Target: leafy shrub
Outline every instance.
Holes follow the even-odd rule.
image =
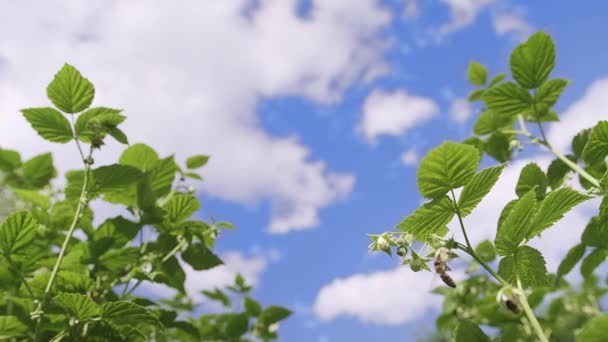
[[[599,283],[594,271],[608,257],[608,176],[606,160],[608,153],[608,121],[599,121],[596,126],[582,131],[572,140],[572,152],[565,156],[555,150],[545,136],[544,126],[559,119],[553,107],[568,83],[565,79],[549,77],[555,63],[556,53],[553,39],[541,30],[513,50],[510,59],[512,81],[507,81],[504,73],[498,74],[489,81],[486,67],[473,61],[468,68],[468,80],[478,87],[468,96],[471,102],[482,101],[485,106],[473,127],[474,135],[461,142],[448,141],[433,149],[421,160],[417,174],[418,190],[428,201],[405,218],[393,231],[371,236],[370,251],[396,252],[413,271],[431,270],[428,264],[433,260],[435,270],[448,286],[436,289],[435,293],[444,296],[443,312],[436,321],[439,340],[451,338],[455,341],[491,341],[479,324],[495,329],[495,341],[608,341],[608,314],[600,312],[599,300],[607,291],[606,285]],[[497,220],[495,239],[473,246],[469,240],[466,219],[490,191],[505,167],[525,144],[539,147],[553,154],[555,158],[545,172],[535,163],[529,163],[521,170],[515,190],[516,197],[505,206]],[[602,198],[597,215],[591,218],[586,227],[570,227],[582,231],[581,240],[575,241],[555,273],[548,273],[542,252],[529,246],[528,242],[549,229],[574,207],[593,198]],[[456,283],[449,274],[449,263],[459,253],[472,257],[468,278]],[[570,285],[564,278],[582,259],[580,270],[583,280],[581,287]],[[447,225],[456,218],[465,241],[449,238]],[[478,171],[482,156],[488,156],[501,164]],[[570,187],[570,176],[574,176],[583,192]],[[534,135],[528,128],[529,124],[536,126],[540,136]],[[418,253],[413,249],[418,245],[422,246]],[[462,188],[459,196],[453,191]],[[431,250],[427,255],[421,250]]]
[[[233,228],[228,222],[209,223],[192,217],[201,207],[193,189],[185,186],[185,178],[202,179],[195,170],[207,164],[208,156],[196,155],[187,159],[184,167],[177,164],[173,155],[162,157],[144,143],[129,145],[126,134],[119,128],[125,117],[121,110],[105,107],[91,107],[95,92],[93,84],[67,63],[55,76],[46,91],[54,107],[22,109],[23,116],[41,137],[51,142],[64,144],[74,141],[84,168],[67,172],[65,188],[61,191],[52,187],[51,180],[58,175],[49,152],[24,161],[16,150],[0,149],[3,209],[12,208],[0,228],[0,339],[50,341],[137,341],[141,340],[220,341],[245,341],[255,337],[267,341],[277,338],[278,322],[288,317],[292,312],[279,306],[263,307],[249,295],[251,288],[239,274],[226,290],[203,291],[203,295],[225,307],[220,313],[208,313],[194,319],[195,306],[184,290],[185,273],[179,259],[198,271],[208,270],[224,263],[212,250],[221,230]],[[116,164],[96,166],[93,157],[109,137],[127,146]],[[94,212],[89,205],[94,199],[125,206],[127,215],[109,218],[95,228],[93,221]],[[134,295],[134,291],[144,282],[159,283],[176,290],[175,298],[155,300]],[[242,301],[242,310],[231,309],[234,298]]]

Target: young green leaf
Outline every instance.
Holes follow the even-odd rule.
[[[568,187],[564,187],[550,192],[541,203],[530,224],[531,228],[528,233],[527,238],[532,238],[553,225],[562,218],[564,214],[565,214],[577,205],[593,197],[578,192]]]
[[[84,321],[99,315],[100,311],[95,302],[90,297],[77,293],[70,293],[60,292],[53,299],[54,303],[62,308],[75,318],[81,321]]]
[[[582,158],[582,155],[585,147],[588,141],[590,133],[591,133],[592,129],[585,129],[581,131],[572,139],[571,146],[574,156],[577,158]]]
[[[607,260],[608,256],[608,249],[596,248],[590,254],[586,256],[581,265],[580,271],[582,276],[586,278],[590,276],[597,267],[605,261]]]
[[[492,133],[508,127],[513,125],[516,117],[511,117],[499,115],[491,110],[486,110],[481,113],[476,122],[473,130],[476,135],[484,135]]]
[[[586,227],[582,235],[582,241],[585,245],[595,247],[599,247],[603,248],[608,249],[608,222],[602,220],[598,217],[593,217],[589,222]]]
[[[553,106],[557,101],[561,95],[561,94],[569,82],[567,80],[556,78],[543,83],[535,94],[534,99],[535,104],[542,106],[539,108],[548,108]]]
[[[594,164],[600,162],[604,160],[608,154],[608,121],[600,121],[592,130],[589,136],[588,141],[585,145],[582,154],[584,161],[588,164]]]
[[[504,73],[500,73],[495,76],[494,76],[490,82],[488,87],[490,88],[493,87],[504,80],[506,76],[506,74]]]
[[[117,301],[115,302],[108,302],[102,305],[101,310],[101,318],[112,326],[125,327],[130,326],[153,325],[162,329],[162,326],[157,317],[144,307],[136,304],[124,301]]]
[[[208,161],[209,160],[209,156],[205,155],[197,155],[189,157],[186,161],[186,164],[187,168],[192,169],[196,169],[201,167],[205,165]]]
[[[27,246],[36,236],[36,230],[38,223],[29,212],[21,211],[12,213],[2,224],[0,227],[0,248],[4,254],[9,255],[14,253]]]
[[[226,328],[226,332],[228,337],[232,339],[237,339],[246,333],[248,328],[249,322],[249,317],[245,312],[240,314],[235,314],[231,316],[227,323]]]
[[[201,293],[210,299],[221,303],[224,307],[230,307],[231,304],[230,299],[224,292],[217,288],[216,288],[212,291],[206,290],[202,290]]]
[[[277,306],[269,306],[261,313],[258,319],[264,325],[270,325],[276,323],[285,319],[291,315],[292,311],[286,308]]]
[[[0,149],[0,170],[10,172],[19,167],[22,163],[20,154],[17,151],[5,149]]]
[[[434,233],[446,226],[452,219],[454,215],[454,210],[452,201],[447,197],[444,197],[424,204],[407,217],[400,223],[399,223],[395,229],[413,234],[416,239],[420,241],[425,241]]]
[[[556,276],[558,279],[568,274],[573,268],[582,258],[584,254],[586,249],[585,245],[581,243],[581,244],[576,245],[569,250],[565,257],[560,264],[558,268]]]
[[[539,31],[528,38],[526,42],[519,45],[512,53],[510,59],[510,63],[511,71],[515,80],[523,87],[527,89],[531,89],[540,87],[548,77],[554,66],[556,53],[554,43],[551,37],[544,32]]]
[[[210,250],[202,243],[194,243],[189,245],[187,249],[181,255],[183,260],[190,265],[196,270],[205,270],[210,269],[223,264],[223,261]]]
[[[47,96],[56,107],[67,113],[77,113],[82,111],[89,107],[94,98],[95,90],[91,82],[82,76],[78,70],[72,66],[66,63],[62,68],[55,76],[51,83],[47,86]]]
[[[494,132],[487,140],[484,145],[484,151],[496,160],[502,163],[509,161],[512,157],[512,150],[510,147],[510,143],[513,138],[512,136],[499,132]]]
[[[576,337],[576,342],[602,342],[606,340],[606,333],[608,330],[608,313],[603,313],[595,316],[585,323],[580,332]]]
[[[465,185],[460,195],[458,202],[459,209],[462,216],[464,217],[470,214],[473,210],[489,192],[497,181],[506,164],[502,164],[497,166],[486,168],[475,175],[470,182]]]
[[[73,139],[73,134],[71,126],[68,120],[58,111],[49,107],[43,108],[30,108],[21,110],[25,118],[36,132],[43,138],[51,142],[66,143]]]
[[[485,262],[489,262],[493,261],[496,257],[496,252],[494,246],[491,241],[487,240],[485,240],[480,243],[479,243],[475,249],[475,253]]]
[[[473,60],[469,63],[467,75],[470,82],[475,85],[485,85],[487,78],[487,70],[485,66]]]
[[[122,110],[104,107],[94,107],[96,108],[91,108],[80,114],[77,119],[74,128],[78,139],[84,142],[90,142],[96,136],[96,130],[102,130],[99,133],[105,134],[111,127],[114,127],[123,121],[125,117],[120,114]],[[105,122],[108,125],[104,125]]]
[[[548,182],[547,176],[545,174],[536,163],[529,163],[522,169],[517,183],[515,191],[518,197],[522,197],[523,195],[527,193],[534,188],[535,188],[537,199],[541,200],[545,195]]]
[[[456,328],[453,333],[452,342],[490,342],[491,340],[477,325],[468,320],[461,320]]]
[[[482,96],[485,91],[485,89],[474,89],[468,96],[468,101],[470,102],[474,102],[480,100]]]
[[[141,179],[142,175],[137,168],[125,165],[115,164],[106,166],[102,166],[92,171],[93,176],[95,192],[103,195],[104,200],[113,203],[129,205],[134,205],[136,200],[136,188],[137,182]]]
[[[0,316],[0,339],[8,339],[20,337],[24,336],[31,330],[28,326],[23,323],[15,316]]]
[[[421,160],[417,175],[417,182],[420,193],[425,197],[431,199],[439,199],[451,190],[462,186],[469,182],[474,175],[477,168],[480,162],[480,156],[477,150],[471,146],[454,142],[444,142],[443,144],[432,150]]]
[[[13,193],[23,200],[27,202],[31,203],[40,207],[43,209],[48,209],[50,206],[50,199],[46,196],[38,192],[39,191],[32,190],[13,188]]]
[[[179,193],[170,198],[164,206],[167,211],[167,220],[172,223],[177,223],[183,221],[187,219],[197,211],[198,211],[200,207],[200,203],[198,199],[194,196],[190,194]]]
[[[523,113],[526,109],[530,107],[533,102],[532,98],[528,91],[511,82],[507,82],[487,90],[483,94],[482,99],[490,110],[502,116],[514,116]]]
[[[517,248],[525,239],[528,235],[530,228],[530,222],[536,211],[537,203],[536,197],[534,191],[530,191],[520,198],[510,211],[497,233],[495,241],[496,249],[499,255],[508,255],[514,253]]]
[[[139,169],[140,171],[145,172],[152,169],[156,166],[159,161],[158,154],[150,147],[141,143],[132,145],[124,150],[119,160],[120,164],[131,166]]]
[[[23,175],[29,184],[30,185],[35,188],[41,188],[49,184],[49,181],[56,175],[56,171],[53,165],[53,159],[51,153],[43,153],[45,154],[38,155],[23,163],[22,167]]]
[[[567,174],[573,171],[566,163],[564,163],[561,159],[557,158],[552,161],[547,170],[547,179],[549,184],[551,188],[556,189],[560,187],[563,183]],[[572,155],[566,155],[566,159],[567,158],[575,163],[577,158]]]
[[[510,255],[505,257],[500,261],[498,273],[504,279],[511,284],[516,285],[517,283],[518,276],[524,288],[541,286],[547,284],[546,272],[547,273],[545,261],[541,253],[537,250],[528,246],[521,246],[516,249],[515,255]]]
[[[174,156],[173,155],[159,160],[157,164],[149,171],[150,187],[155,197],[159,197],[166,196],[170,192],[177,170],[177,166],[174,160]]]
[[[261,313],[262,312],[262,308],[260,304],[255,300],[249,297],[245,297],[244,301],[244,305],[243,303],[245,309],[248,314],[254,317],[258,317]]]

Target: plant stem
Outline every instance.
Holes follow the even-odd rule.
[[[552,154],[563,162],[575,172],[588,181],[594,186],[601,189],[600,183],[598,180],[583,169],[580,166],[573,162],[565,156],[554,149],[546,139],[544,132],[540,123],[539,122],[539,127],[543,136],[542,140],[538,139],[527,130],[523,116],[519,114],[518,118],[520,127],[520,131],[508,131],[514,133],[523,135],[531,139],[533,143],[541,145],[547,148]]]
[[[507,285],[507,282],[501,277],[485,262],[477,255],[472,246],[468,237],[464,224],[460,210],[453,191],[451,189],[451,193],[457,217],[466,242],[466,247],[461,244],[457,244],[458,248],[462,250],[468,254],[472,257],[498,281],[503,285]]]
[[[531,324],[537,335],[537,336],[541,342],[547,342],[549,341],[544,332],[534,313],[527,300],[527,296],[525,294],[518,275],[517,280],[517,285],[520,292],[519,298],[523,308],[525,314]]]
[[[84,177],[79,199],[73,219],[61,247],[56,263],[55,263],[49,279],[45,288],[42,300],[39,303],[35,312],[38,316],[36,326],[36,340],[39,339],[41,330],[44,312],[44,308],[48,302],[52,287],[55,281],[60,267],[67,250],[68,245],[79,221],[87,201],[87,192],[86,190],[88,186],[90,169],[91,169],[90,164],[83,157],[83,161],[85,166]],[[75,136],[74,138],[80,152],[82,151],[78,141]],[[92,148],[89,157],[90,159],[92,152]]]

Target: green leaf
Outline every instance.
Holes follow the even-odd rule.
[[[599,247],[603,248],[608,249],[608,222],[602,219],[601,221],[599,217],[595,217],[590,220],[585,229],[582,235],[582,242],[588,246]]]
[[[20,154],[17,151],[5,149],[0,149],[0,170],[9,172],[19,167],[22,163]]]
[[[474,175],[470,182],[465,185],[460,195],[458,203],[461,215],[465,217],[470,214],[473,210],[483,199],[489,192],[497,181],[506,164],[502,164],[497,166],[487,168]]]
[[[138,181],[142,176],[141,172],[137,169],[131,166],[116,164],[105,166],[101,166],[93,171],[94,188],[96,192],[103,195],[105,200],[109,202],[128,205],[134,205],[136,200],[136,186]]]
[[[137,264],[137,262],[142,258],[138,247],[127,247],[125,248],[115,249],[111,249],[104,253],[99,259],[99,264],[103,266],[106,269],[113,273],[120,273],[124,272],[124,270]]]
[[[293,312],[288,309],[277,306],[269,306],[261,313],[258,319],[260,321],[265,325],[270,325],[276,323],[289,317]]]
[[[578,192],[568,187],[564,187],[550,192],[541,203],[538,210],[534,216],[530,225],[531,229],[526,237],[532,238],[553,225],[562,218],[564,214],[571,210],[575,206],[593,197],[589,196]]]
[[[432,150],[421,160],[417,175],[418,188],[420,192],[425,198],[436,199],[440,198],[451,190],[462,186],[471,180],[480,162],[480,156],[477,150],[471,146],[454,142],[445,142],[438,147]]]
[[[487,70],[485,66],[473,60],[469,64],[467,73],[469,82],[475,85],[485,85],[487,78]]]
[[[249,317],[245,312],[240,314],[234,314],[228,321],[226,327],[226,332],[228,337],[233,338],[239,338],[247,332],[249,324]]]
[[[590,133],[591,133],[592,129],[585,129],[581,131],[573,138],[571,145],[572,151],[576,158],[581,158],[585,147],[588,141]]]
[[[541,85],[537,92],[535,93],[534,100],[535,104],[542,106],[539,108],[549,108],[553,106],[557,101],[561,95],[561,94],[569,82],[567,80],[558,78],[550,80]]]
[[[548,182],[552,189],[556,189],[560,187],[563,183],[567,174],[573,171],[572,169],[560,159],[556,157],[551,163],[548,168],[547,172],[547,176]],[[566,155],[566,159],[567,158],[575,163],[577,158],[572,155]]]
[[[138,143],[131,146],[126,149],[122,154],[119,160],[120,164],[132,166],[139,169],[143,172],[153,169],[157,164],[159,160],[158,154],[150,147],[142,143]]]
[[[56,107],[67,113],[77,113],[83,111],[91,105],[95,94],[95,90],[91,82],[82,76],[78,70],[72,66],[66,63],[62,68],[55,76],[53,80],[47,87],[47,96]]]
[[[536,163],[529,163],[522,169],[517,183],[515,191],[518,197],[521,197],[527,193],[531,190],[535,188],[537,199],[541,200],[545,196],[548,180],[546,175]]]
[[[194,243],[189,245],[187,249],[181,255],[182,259],[196,270],[205,270],[210,269],[223,264],[223,261],[210,250],[202,243]]]
[[[230,300],[228,296],[222,291],[216,288],[212,291],[206,290],[201,291],[201,293],[210,299],[221,303],[223,306],[228,307],[230,306]]]
[[[155,197],[159,197],[166,196],[170,192],[177,170],[177,166],[174,160],[174,155],[159,160],[157,164],[149,171],[150,187]]]
[[[491,80],[488,87],[493,87],[505,79],[506,75],[505,73],[499,73]]]
[[[517,248],[515,255],[510,255],[505,257],[500,261],[498,273],[504,279],[511,284],[516,285],[518,276],[524,288],[542,286],[547,284],[545,260],[539,251],[529,246],[521,246]]]
[[[444,197],[424,204],[413,212],[413,213],[405,218],[402,222],[397,225],[396,229],[405,232],[413,234],[416,239],[420,241],[426,241],[434,233],[446,226],[452,219],[454,215],[454,210],[452,201],[447,197]]]
[[[528,91],[511,82],[507,82],[484,91],[482,98],[489,110],[493,111],[499,115],[511,117],[524,112],[533,102],[532,98]]]
[[[24,189],[12,188],[13,193],[23,200],[30,203],[40,207],[47,210],[50,206],[50,199],[46,196],[41,194],[37,191]]]
[[[197,155],[189,157],[186,161],[186,164],[187,168],[192,169],[196,169],[201,167],[205,165],[208,161],[209,160],[209,156],[205,155]]]
[[[157,317],[144,307],[136,304],[124,301],[112,302],[104,303],[101,308],[101,318],[113,326],[124,327],[128,326],[153,325],[162,328],[161,324]]]
[[[14,338],[24,336],[31,330],[28,326],[24,324],[15,316],[0,316],[0,339],[10,338]]]
[[[200,203],[196,197],[190,194],[179,193],[171,197],[164,206],[167,211],[167,220],[172,223],[177,223],[183,221],[187,219],[199,210],[200,206]]]
[[[488,134],[510,127],[512,127],[515,119],[515,117],[511,117],[499,115],[491,110],[486,110],[481,113],[476,122],[474,126],[474,133],[477,135],[484,135]]]
[[[560,278],[568,274],[573,268],[582,258],[585,252],[586,247],[583,243],[576,245],[569,250],[565,257],[560,264],[557,271],[557,278]]]
[[[606,333],[608,330],[608,313],[604,313],[596,316],[587,321],[582,328],[580,332],[576,337],[576,342],[604,342],[606,339]]]
[[[46,153],[34,157],[24,163],[22,167],[23,174],[28,183],[32,186],[36,188],[40,188],[48,185],[50,180],[56,175],[56,171],[53,165],[53,159],[51,153]]]
[[[491,241],[487,240],[485,240],[478,244],[478,245],[475,249],[476,254],[485,262],[489,262],[493,261],[496,257],[496,252],[494,246]]]
[[[68,120],[58,111],[49,107],[42,108],[30,108],[21,110],[25,118],[36,132],[43,138],[51,142],[66,143],[73,139],[73,134],[71,126]]]
[[[118,128],[109,128],[108,130],[108,134],[110,134],[114,139],[120,143],[125,144],[129,144],[128,139],[126,135],[123,131]]]
[[[586,256],[581,265],[580,271],[582,276],[586,278],[592,275],[593,271],[608,258],[608,250],[601,248],[595,248],[590,254]]]
[[[461,320],[456,328],[453,333],[452,340],[454,342],[490,342],[491,340],[477,325],[468,320]]]
[[[474,89],[468,96],[468,101],[470,102],[474,102],[480,100],[485,91],[485,89]]]
[[[496,160],[502,163],[509,161],[512,157],[512,151],[510,148],[510,142],[513,138],[510,136],[499,132],[495,132],[487,140],[484,145],[484,151]]]
[[[77,119],[75,125],[75,132],[80,141],[89,142],[96,136],[95,128],[105,128],[100,124],[104,122],[104,118],[118,118],[121,123],[125,116],[120,115],[122,110],[104,107],[94,107],[96,108],[91,108],[80,114]],[[104,131],[99,133],[105,133]]]
[[[100,311],[95,302],[90,297],[77,293],[68,293],[62,292],[53,297],[53,302],[68,312],[70,315],[79,320],[84,321],[99,315]]]
[[[502,226],[502,225],[508,216],[515,205],[519,201],[517,198],[516,200],[512,200],[505,205],[502,210],[499,217],[497,227],[498,231]]]
[[[515,48],[510,57],[510,65],[513,78],[523,87],[527,89],[531,89],[540,87],[548,77],[554,66],[556,53],[554,43],[551,37],[546,33],[539,31],[528,38],[526,42]]]
[[[584,160],[587,164],[594,164],[600,162],[604,160],[608,154],[608,121],[600,121],[592,130],[589,136],[588,141],[583,150],[582,156]]]
[[[534,191],[530,191],[519,199],[510,211],[508,216],[498,230],[495,242],[496,249],[499,255],[508,255],[513,253],[519,245],[528,235],[530,228],[530,222],[536,211],[537,203],[536,197]]]
[[[34,240],[36,236],[36,230],[38,223],[29,212],[21,211],[12,213],[2,224],[0,227],[0,248],[4,254],[10,255],[27,246],[30,242]]]
[[[260,304],[255,300],[249,297],[245,297],[244,300],[244,304],[243,304],[245,309],[248,314],[254,317],[258,317],[261,313],[262,312],[262,308]]]

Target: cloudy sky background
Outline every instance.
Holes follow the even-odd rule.
[[[98,88],[94,104],[124,109],[128,118],[124,128],[132,142],[149,143],[163,155],[174,153],[181,162],[191,154],[204,153],[213,156],[203,172],[206,181],[198,185],[203,203],[201,218],[227,219],[239,229],[224,235],[217,246],[227,265],[205,273],[188,272],[187,288],[191,293],[229,281],[235,272],[241,272],[257,285],[255,294],[264,304],[281,303],[297,311],[280,329],[283,341],[334,341],[411,340],[433,329],[433,317],[441,302],[428,292],[441,282],[429,274],[414,274],[387,257],[367,254],[367,234],[389,230],[422,201],[415,185],[415,170],[420,157],[444,140],[461,140],[469,135],[479,107],[467,104],[466,68],[471,58],[487,65],[492,75],[507,70],[510,50],[538,28],[549,32],[557,42],[558,56],[554,75],[573,80],[557,106],[562,121],[549,127],[549,141],[565,152],[574,133],[608,117],[608,48],[604,45],[608,4],[599,0],[590,0],[574,6],[568,1],[462,0],[367,0],[77,1],[0,1],[0,146],[32,155],[51,150],[62,171],[80,166],[74,146],[53,146],[36,136],[18,112],[21,108],[48,105],[44,88],[65,61],[77,66]],[[515,196],[513,188],[520,169],[531,157],[546,166],[551,159],[535,148],[522,154],[508,167],[487,201],[466,220],[475,242],[493,237],[499,210]],[[588,203],[567,216],[561,224],[534,243],[545,252],[550,270],[555,271],[560,256],[576,242],[594,205]],[[99,164],[114,161],[123,147],[111,143],[95,159]]]

